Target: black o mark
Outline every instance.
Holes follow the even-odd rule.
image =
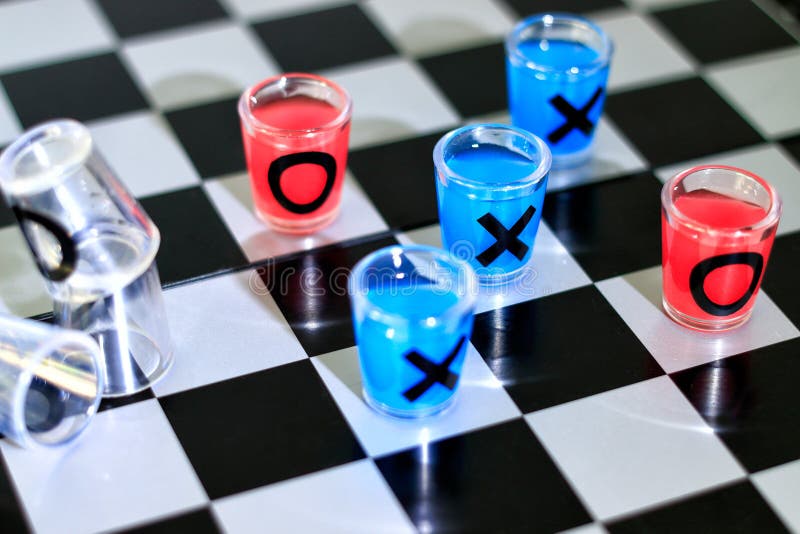
[[[60,282],[66,279],[75,271],[78,258],[77,247],[70,234],[61,225],[44,215],[17,207],[11,208],[19,223],[28,246],[34,254],[37,266],[45,277],[54,282]],[[53,268],[48,267],[36,253],[37,250],[26,226],[25,221],[35,222],[48,231],[59,242],[62,257],[60,264]]]
[[[689,283],[691,293],[699,308],[713,316],[728,316],[741,309],[752,297],[760,280],[764,265],[764,259],[761,254],[752,252],[741,252],[719,255],[708,258],[700,262],[691,270]],[[732,303],[724,305],[715,302],[709,298],[705,291],[704,283],[708,275],[713,271],[719,268],[731,265],[741,265],[750,265],[754,272],[751,283],[741,298]]]
[[[281,156],[272,162],[268,170],[268,183],[271,191],[278,203],[288,211],[298,214],[308,214],[320,208],[327,199],[333,188],[336,176],[337,166],[335,158],[328,153],[320,152],[302,152]],[[280,182],[283,173],[291,167],[302,164],[312,164],[321,166],[326,172],[326,181],[323,189],[319,196],[310,202],[301,204],[291,201],[282,190]]]

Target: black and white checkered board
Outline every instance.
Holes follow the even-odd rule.
[[[177,355],[172,372],[150,392],[107,404],[77,444],[52,451],[24,451],[0,440],[0,531],[52,533],[133,530],[144,532],[503,532],[753,531],[800,531],[800,307],[796,280],[800,259],[800,35],[789,11],[764,1],[614,0],[373,0],[358,3],[324,0],[31,0],[0,3],[0,146],[43,119],[66,115],[87,122],[103,154],[144,204],[164,235],[158,259]],[[589,13],[617,42],[605,115],[598,126],[596,158],[583,175],[553,175],[534,252],[534,285],[517,293],[482,297],[457,404],[448,414],[421,423],[379,417],[364,405],[347,302],[324,285],[328,274],[394,242],[439,243],[431,151],[441,133],[469,121],[507,120],[502,38],[520,16],[551,9]],[[732,164],[753,170],[777,184],[786,209],[753,318],[745,327],[725,335],[701,335],[675,326],[660,310],[659,188],[669,175],[698,161]],[[253,217],[234,102],[244,86],[280,71],[315,71],[346,85],[356,100],[351,149],[341,216],[331,227],[312,237],[292,238],[271,233]],[[46,314],[51,307],[8,209],[0,211],[0,307],[25,317]]]

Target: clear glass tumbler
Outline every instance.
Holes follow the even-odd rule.
[[[62,326],[81,329],[100,341],[106,360],[105,396],[127,395],[146,388],[163,375],[172,363],[172,350],[155,262],[161,236],[154,223],[97,152],[87,127],[73,120],[57,120],[40,125],[26,132],[0,155],[0,187],[9,206],[16,215],[25,238],[55,302],[56,320]]]
[[[103,359],[97,344],[85,334],[55,327],[41,322],[0,315],[0,432],[21,446],[30,447],[39,445],[54,446],[70,441],[81,433],[97,411],[103,391]]]
[[[290,73],[269,78],[247,89],[242,95],[238,104],[245,154],[250,176],[256,215],[275,229],[286,233],[305,234],[319,230],[332,222],[339,212],[342,186],[346,167],[352,107],[351,97],[345,90],[330,80],[310,74]]]
[[[476,295],[476,284],[473,271],[468,264],[442,250],[426,246],[390,246],[371,253],[360,261],[352,271],[349,282],[352,313],[363,378],[363,393],[368,404],[381,413],[408,418],[422,417],[442,411],[453,402],[471,333]]]
[[[705,165],[683,171],[669,180],[662,189],[662,236],[663,304],[668,315],[678,323],[695,329],[717,331],[730,329],[741,325],[750,317],[775,237],[781,213],[781,201],[776,190],[764,179],[745,170],[727,166]]]
[[[531,259],[534,242],[540,221],[551,163],[551,153],[543,141],[527,131],[511,126],[496,124],[476,124],[457,129],[443,136],[434,149],[433,157],[435,168],[439,216],[444,247],[460,258],[468,260],[475,271],[480,283],[486,285],[506,283],[516,278]]]
[[[595,128],[602,112],[606,94],[606,86],[614,45],[601,28],[585,18],[565,13],[533,15],[520,22],[506,38],[507,87],[512,123],[542,138],[548,143],[553,155],[553,168],[573,167],[581,164],[590,158]]]

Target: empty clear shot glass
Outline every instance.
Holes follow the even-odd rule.
[[[563,13],[533,15],[520,22],[508,36],[505,43],[507,64],[507,86],[512,123],[531,132],[545,140],[552,150],[554,168],[572,167],[584,163],[590,156],[595,127],[601,115],[606,95],[606,86],[613,49],[612,41],[599,27],[585,18]]]
[[[55,327],[39,322],[0,315],[0,432],[21,446],[30,447],[39,445],[52,446],[67,442],[79,435],[96,413],[103,391],[102,356],[96,342],[84,334]]]
[[[455,130],[443,136],[436,145],[433,155],[435,168],[439,216],[444,247],[459,258],[468,260],[475,271],[481,284],[488,285],[508,283],[521,274],[525,265],[530,261],[542,210],[551,163],[551,152],[542,140],[522,129],[501,124],[476,124]]]
[[[172,363],[172,351],[158,275],[154,261],[160,242],[160,234],[152,221],[95,150],[87,127],[73,120],[59,120],[46,123],[27,131],[0,155],[0,186],[7,202],[16,215],[23,233],[54,300],[56,322],[61,326],[82,330],[97,339],[105,358],[105,396],[127,395],[146,388],[165,373]]]
[[[474,273],[467,263],[442,250],[426,246],[391,246],[376,251],[362,259],[354,268],[349,281],[353,319],[363,378],[363,392],[366,402],[379,412],[399,417],[414,418],[435,414],[445,409],[453,402],[471,333],[476,295]]]
[[[743,169],[717,165],[706,165],[692,168],[677,174],[664,185],[661,196],[662,214],[663,305],[668,315],[678,323],[695,329],[717,331],[730,329],[742,325],[750,317],[761,283],[779,223],[782,204],[777,192],[766,180]]]

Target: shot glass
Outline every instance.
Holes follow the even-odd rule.
[[[397,417],[416,418],[435,414],[447,408],[454,400],[472,328],[476,293],[474,274],[469,265],[442,250],[426,246],[390,246],[371,253],[358,263],[351,274],[349,284],[353,320],[363,379],[363,394],[367,403],[379,412]]]
[[[57,322],[61,326],[83,330],[99,342],[105,358],[105,396],[122,396],[145,389],[162,376],[172,364],[173,355],[155,260],[160,241],[159,231],[146,213],[93,147],[93,141],[87,128],[73,120],[57,120],[40,125],[26,132],[0,155],[0,187],[9,206],[17,216],[20,227],[53,299]]]
[[[536,136],[519,128],[497,124],[478,124],[464,127],[447,133],[438,141],[433,153],[437,188],[438,208],[443,244],[445,248],[462,259],[468,260],[475,271],[479,282],[486,285],[506,283],[517,277],[530,260],[541,215],[551,163],[551,154],[546,144]]]
[[[708,331],[720,331],[740,326],[750,317],[774,240],[781,213],[781,201],[776,190],[764,179],[748,171],[728,166],[706,165],[692,168],[677,174],[664,185],[661,195],[662,218],[663,305],[667,314],[678,323],[691,328]]]
[[[102,355],[96,343],[84,334],[59,328],[40,322],[0,315],[0,432],[22,447],[53,446],[69,442],[81,433],[96,413],[103,391]]]
[[[589,160],[595,127],[601,115],[606,95],[606,86],[613,49],[612,41],[600,28],[585,18],[568,14],[554,13],[534,15],[523,20],[514,28],[505,41],[508,97],[512,123],[546,140],[553,154],[553,168],[562,168],[580,165]]]
[[[249,88],[242,94],[238,105],[245,154],[250,176],[256,214],[274,229],[285,233],[304,234],[315,232],[332,222],[338,214],[347,156],[352,108],[351,98],[345,90],[329,80],[312,74],[290,73],[269,78]]]

